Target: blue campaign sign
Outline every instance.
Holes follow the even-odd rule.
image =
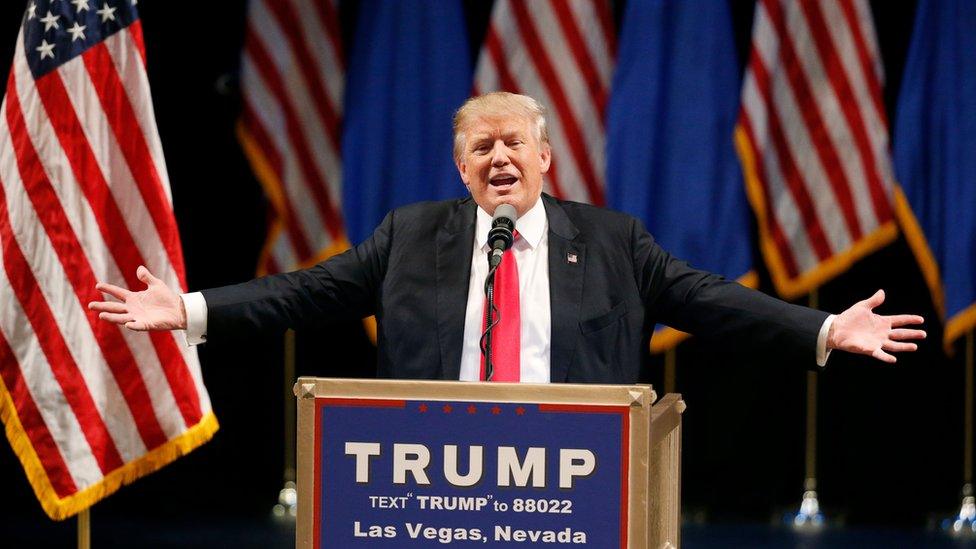
[[[602,549],[627,546],[627,509],[629,466],[629,406],[530,404],[458,401],[315,398],[315,429],[313,546],[327,548],[364,547],[409,548],[451,543],[495,546],[516,543],[590,546]]]

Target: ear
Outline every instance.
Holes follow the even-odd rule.
[[[455,161],[455,164],[458,170],[460,176],[466,188],[469,184],[469,179],[467,171],[467,167],[465,162],[462,157],[461,159]]]
[[[541,172],[543,174],[547,173],[550,167],[551,163],[551,148],[548,143],[544,143],[541,148],[540,152]]]

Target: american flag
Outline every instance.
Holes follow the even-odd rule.
[[[761,246],[778,293],[790,298],[806,293],[848,268],[855,260],[893,240],[896,234],[891,200],[893,185],[887,122],[882,101],[883,73],[868,0],[809,1],[759,0],[756,5],[751,52],[742,94],[736,140],[746,176],[748,195],[759,220]]]
[[[605,135],[604,115],[615,58],[615,41],[611,9],[607,0],[553,0],[547,1],[498,0],[495,4],[475,74],[475,94],[499,90],[530,95],[546,106],[553,160],[546,182],[546,191],[560,198],[604,205]]]
[[[85,304],[102,299],[95,289],[96,280],[142,288],[134,273],[144,264],[171,287],[186,288],[182,254],[172,206],[169,183],[151,102],[141,24],[130,0],[32,0],[23,19],[0,116],[0,412],[9,439],[45,511],[55,520],[71,516],[144,474],[157,469],[208,440],[217,429],[195,351],[170,332],[137,333],[100,320]]]
[[[249,3],[241,77],[243,111],[238,130],[239,139],[273,208],[270,230],[258,268],[260,274],[286,271],[309,266],[348,247],[341,210],[341,163],[340,140],[345,74],[343,52],[336,0],[253,0]]]

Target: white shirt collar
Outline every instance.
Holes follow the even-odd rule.
[[[520,236],[519,242],[523,242],[533,249],[539,245],[547,228],[547,217],[544,205],[540,196],[534,206],[516,221],[516,229]],[[492,216],[479,206],[477,210],[476,223],[476,243],[479,249],[486,250],[488,235],[491,227]]]

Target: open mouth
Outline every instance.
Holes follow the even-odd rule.
[[[517,178],[513,176],[509,175],[502,175],[494,177],[490,180],[490,184],[495,187],[507,187],[512,185],[517,182]]]

